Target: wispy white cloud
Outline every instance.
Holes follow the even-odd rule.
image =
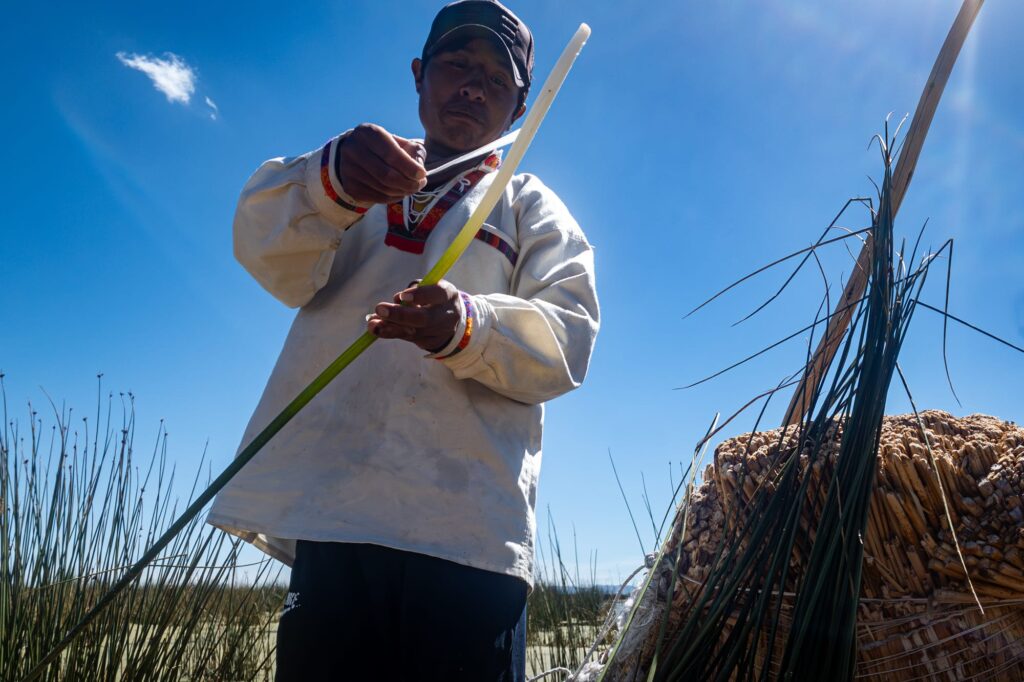
[[[206,105],[211,109],[210,116],[211,120],[217,120],[219,112],[219,109],[215,102],[208,96],[204,97]]]
[[[176,102],[187,105],[195,91],[196,73],[181,57],[172,53],[165,53],[164,58],[157,57],[150,55],[140,55],[132,53],[118,52],[115,56],[127,67],[138,70],[148,76],[156,89],[164,94],[171,103]],[[212,102],[207,97],[207,104]]]

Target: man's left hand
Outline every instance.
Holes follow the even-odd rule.
[[[436,352],[442,349],[450,342],[461,319],[461,310],[459,304],[459,290],[447,280],[441,280],[437,285],[423,286],[412,286],[395,294],[392,303],[382,302],[375,307],[375,313],[369,317],[367,330],[381,338],[406,340],[429,352]]]

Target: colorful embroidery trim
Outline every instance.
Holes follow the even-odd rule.
[[[330,154],[332,145],[335,140],[330,140],[325,146],[322,152],[320,163],[320,176],[322,185],[325,193],[330,199],[343,208],[361,214],[367,213],[368,208],[355,205],[348,202],[341,198],[336,191],[331,181],[329,172],[330,168]]]
[[[469,345],[474,327],[475,316],[471,299],[465,292],[459,292],[464,306],[466,318],[466,324],[464,333],[456,347],[448,355],[435,358],[441,360],[449,358],[459,353]]]
[[[493,233],[482,228],[476,233],[475,238],[495,248],[506,257],[513,266],[517,264],[518,254],[511,244],[510,244],[501,237]]]
[[[423,254],[426,241],[431,232],[448,210],[477,184],[482,177],[500,165],[500,156],[491,153],[477,169],[470,172],[458,181],[442,196],[422,219],[411,229],[407,224],[402,202],[395,202],[388,205],[386,211],[388,227],[384,244],[414,254]]]

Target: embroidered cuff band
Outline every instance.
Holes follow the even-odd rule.
[[[463,292],[459,292],[461,297],[465,314],[465,330],[461,338],[453,350],[446,355],[436,357],[437,360],[443,360],[454,356],[467,347],[470,342],[474,328],[475,316],[472,302],[470,296]]]
[[[359,206],[352,197],[348,196],[341,187],[340,180],[335,186],[337,150],[344,136],[340,136],[327,142],[321,154],[320,165],[320,179],[325,194],[338,205],[347,210],[362,214],[366,213],[369,207]]]

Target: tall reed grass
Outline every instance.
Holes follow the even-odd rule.
[[[597,580],[596,552],[589,556],[586,572],[581,571],[579,551],[573,534],[573,553],[571,558],[563,554],[560,538],[550,518],[546,544],[538,538],[536,582],[528,601],[527,656],[527,680],[574,680],[602,648],[612,644],[614,627],[626,611],[626,601],[632,590],[631,584],[643,567],[638,568],[619,586],[599,584]]]
[[[573,558],[571,568],[566,562],[557,533],[549,526],[547,549],[541,546],[538,552],[536,583],[528,601],[527,650],[528,668],[536,673],[558,669],[575,670],[589,650],[603,617],[611,606],[608,594],[597,585],[595,565],[591,563],[586,574],[582,574],[578,554]],[[563,679],[563,674],[552,679]]]
[[[133,395],[98,397],[96,413],[80,420],[68,409],[51,404],[46,419],[30,405],[21,421],[10,415],[0,374],[3,420],[0,450],[0,680],[19,681],[176,517],[175,467],[168,462],[167,435],[161,423],[149,453],[137,454]],[[270,680],[272,676],[274,620],[285,590],[278,585],[279,570],[269,560],[239,565],[239,542],[197,520],[190,524],[130,589],[124,592],[49,666],[42,678],[49,681],[118,680]],[[191,497],[204,483],[198,473],[191,482]]]
[[[98,393],[96,412],[81,419],[69,408],[49,404],[43,415],[30,404],[20,418],[10,414],[0,373],[3,424],[0,439],[0,681],[20,681],[167,528],[205,483],[201,466],[190,482],[189,500],[183,504],[174,496],[178,474],[169,459],[167,434],[162,423],[144,454],[137,448],[134,396]],[[245,564],[239,562],[242,542],[203,524],[197,516],[151,566],[72,642],[39,679],[54,682],[99,680],[172,681],[273,680],[277,617],[286,591],[280,565],[268,560]],[[562,669],[556,680],[580,666],[614,607],[615,597],[597,583],[595,563],[581,569],[578,552],[565,558],[558,535],[552,526],[538,556],[538,579],[528,603],[527,667],[534,673]]]

